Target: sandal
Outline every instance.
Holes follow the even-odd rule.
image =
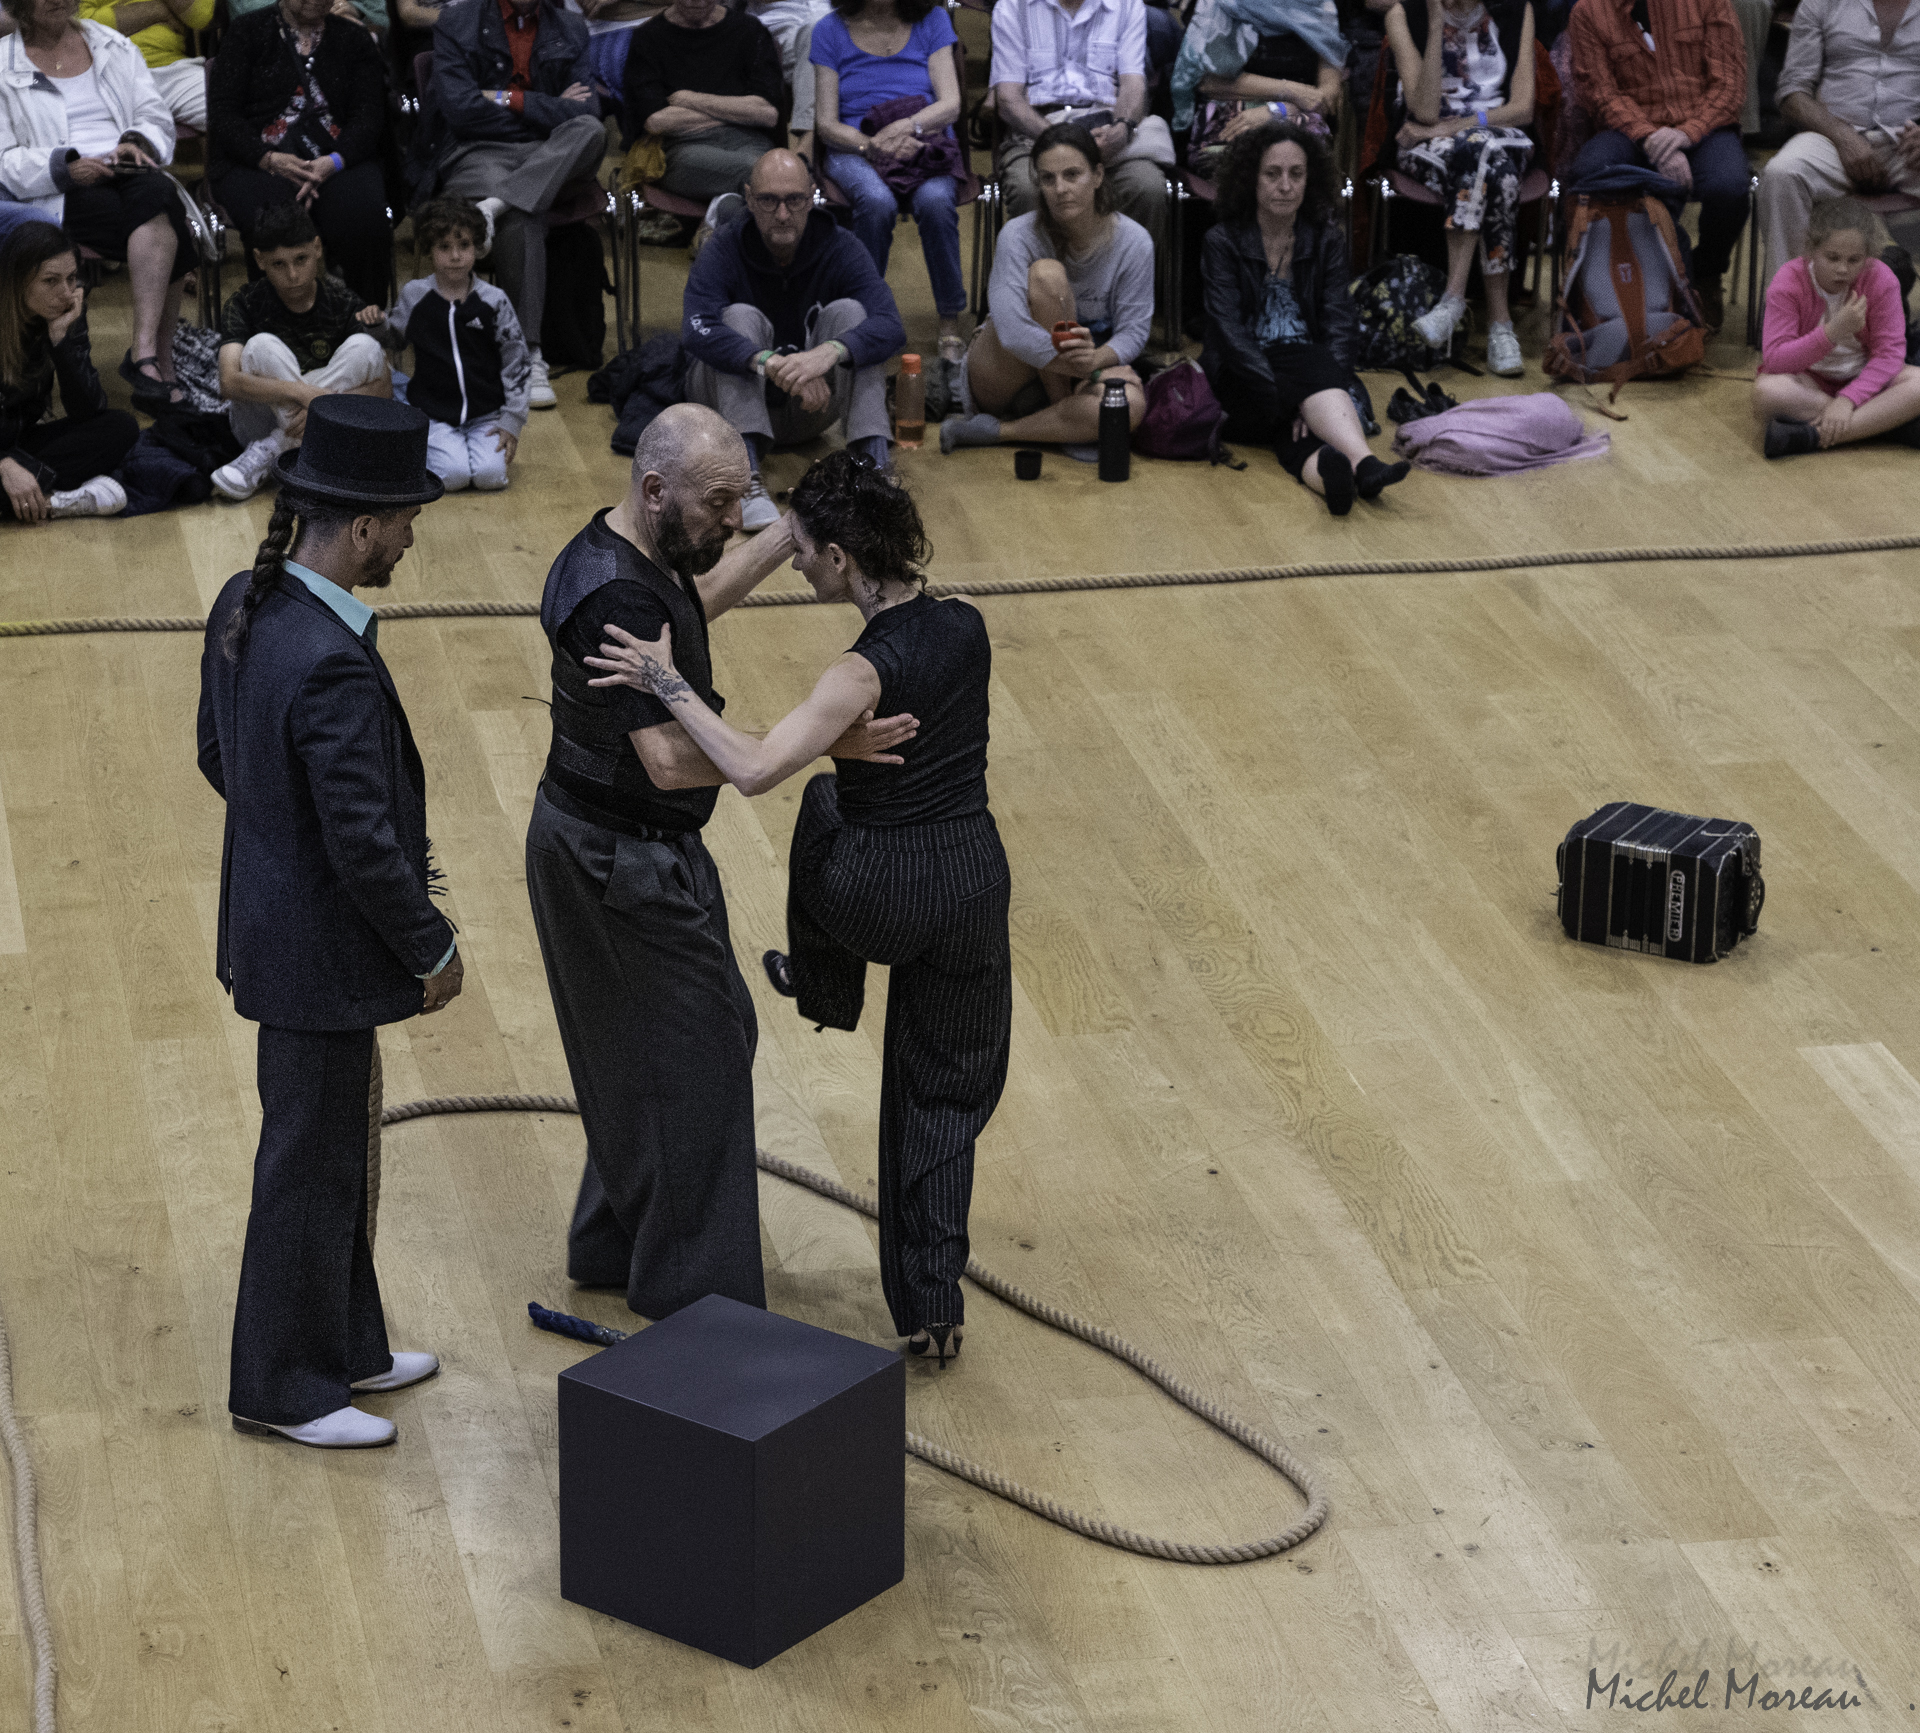
[[[132,386],[132,395],[136,404],[162,402],[168,407],[182,407],[188,402],[185,393],[176,381],[165,380],[159,373],[157,355],[134,360],[129,348],[118,369],[120,376]]]

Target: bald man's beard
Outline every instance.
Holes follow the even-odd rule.
[[[660,556],[669,569],[683,578],[690,579],[710,571],[723,556],[730,533],[724,525],[717,527],[705,541],[696,542],[686,529],[684,513],[677,501],[669,499],[661,509],[656,532],[656,541]]]

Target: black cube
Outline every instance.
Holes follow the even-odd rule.
[[[905,1374],[898,1354],[713,1294],[559,1374],[561,1589],[564,1598],[751,1668],[758,1666],[902,1580],[904,1574]]]

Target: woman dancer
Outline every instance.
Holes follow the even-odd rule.
[[[974,1147],[1004,1088],[1010,1049],[1009,867],[986,801],[990,643],[981,615],[967,603],[926,597],[922,567],[929,550],[916,506],[898,482],[863,459],[839,451],[816,463],[793,491],[788,522],[797,566],[822,601],[852,601],[867,623],[856,643],[823,673],[811,696],[759,740],[732,729],[701,702],[673,668],[669,627],[650,644],[610,626],[593,685],[626,684],[659,696],[726,779],[749,796],[773,787],[816,758],[863,714],[911,714],[919,724],[896,764],[845,761],[808,783],[791,845],[787,953],[766,952],[768,979],[809,1021],[849,1030],[858,1026],[868,961],[890,966],[879,1125],[880,1251],[884,1297],[910,1353],[948,1360],[960,1351]]]

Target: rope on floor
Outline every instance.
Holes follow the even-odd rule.
[[[929,595],[979,597],[1167,587],[1217,586],[1321,577],[1444,575],[1621,564],[1803,559],[1920,550],[1920,535],[1897,535],[1834,541],[1606,549],[1384,561],[1331,561],[1180,572],[1055,576],[928,584]],[[205,619],[181,616],[130,616],[0,622],[0,638],[119,632],[203,632]],[[537,617],[540,605],[529,601],[448,601],[388,604],[375,610],[381,620]],[[810,587],[749,593],[737,607],[771,607],[819,604]]]
[[[0,1443],[4,1444],[12,1478],[14,1555],[19,1594],[33,1672],[33,1733],[55,1733],[55,1652],[45,1596],[39,1546],[36,1484],[32,1461],[16,1415],[13,1394],[10,1345],[4,1313],[0,1311]]]
[[[1306,1511],[1291,1526],[1271,1537],[1239,1544],[1221,1545],[1162,1540],[1079,1512],[917,1434],[908,1431],[905,1448],[925,1462],[1080,1535],[1120,1549],[1165,1560],[1196,1565],[1238,1564],[1272,1557],[1299,1545],[1323,1525],[1331,1507],[1315,1469],[1186,1383],[1120,1336],[1036,1297],[970,1257],[965,1274],[970,1280],[1014,1307],[1123,1361],[1184,1407],[1230,1437],[1290,1481],[1308,1501]],[[576,1101],[560,1095],[438,1096],[385,1109],[382,1124],[442,1114],[481,1112],[540,1112],[578,1114]],[[869,1217],[878,1217],[877,1203],[835,1179],[759,1150],[758,1168]],[[370,1143],[370,1163],[377,1165],[376,1147]]]

